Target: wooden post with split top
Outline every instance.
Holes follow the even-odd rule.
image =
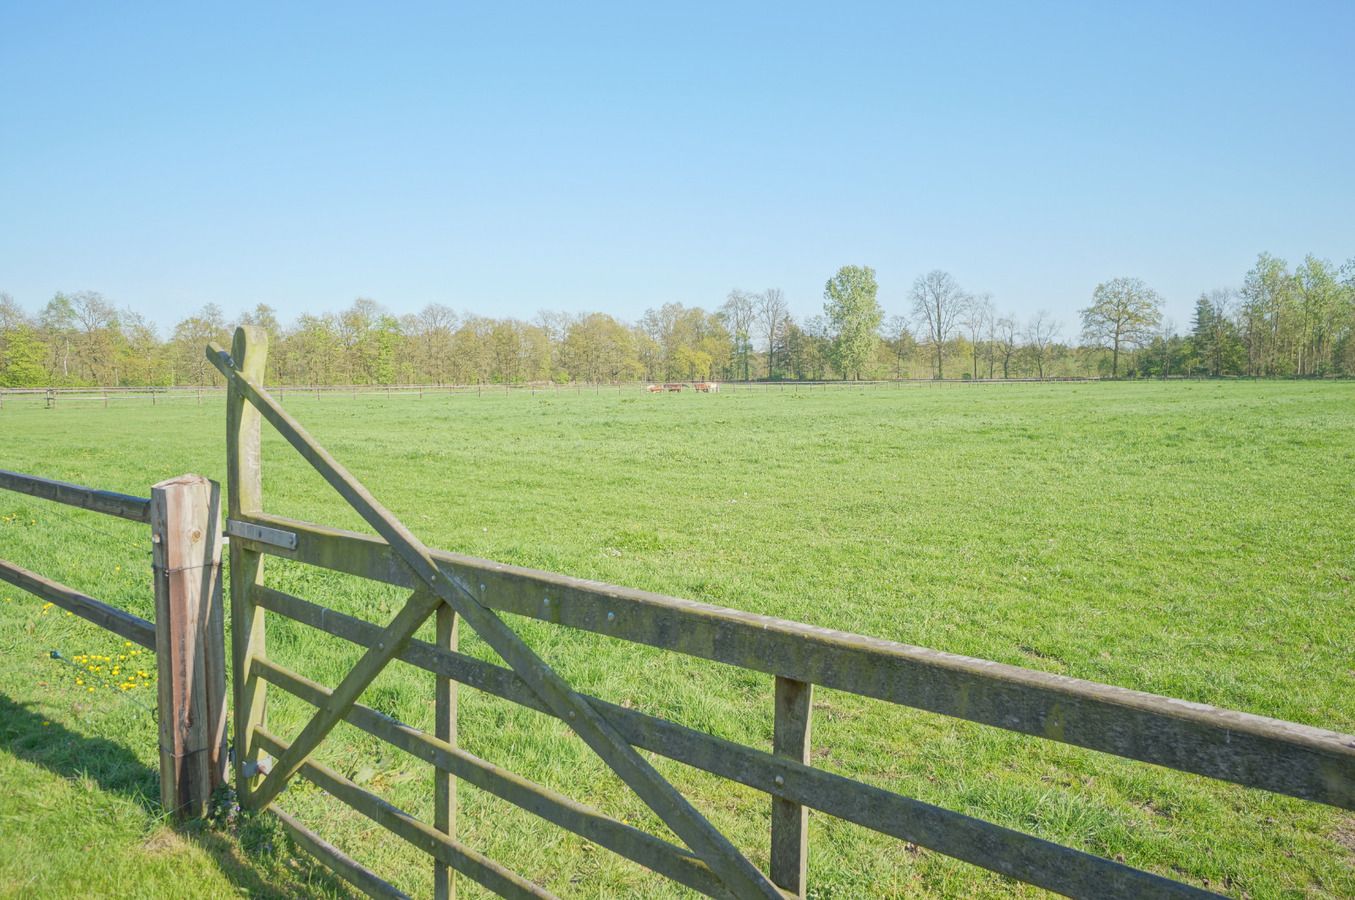
[[[158,667],[158,709],[162,808],[176,818],[199,817],[207,813],[213,791],[225,779],[227,762],[225,683],[225,653],[221,574],[220,485],[204,477],[189,474],[162,482],[152,488],[150,511],[153,551],[156,650]]]

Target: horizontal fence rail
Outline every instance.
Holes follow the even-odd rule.
[[[150,523],[151,499],[121,494],[0,469],[0,489],[12,491],[111,516],[146,524]]]
[[[37,597],[55,605],[144,648],[156,651],[155,628],[153,623],[88,596],[77,590],[51,580],[6,561],[0,559],[0,579]]]
[[[152,651],[156,649],[154,623],[111,606],[77,590],[0,559],[0,579],[29,593]],[[151,515],[151,499],[132,496],[0,469],[0,489],[6,490],[149,525]]]
[[[1347,809],[1355,809],[1355,737],[1300,724],[994,662],[822,628],[673,597],[502,564],[436,550],[432,555],[447,575],[483,585],[484,602],[494,609],[1001,728]],[[296,536],[295,550],[254,541],[249,545],[266,553],[402,587],[415,587],[413,576],[382,539],[266,514],[255,514],[241,520]]]

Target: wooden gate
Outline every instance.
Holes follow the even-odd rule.
[[[555,896],[457,841],[454,779],[461,779],[705,895],[726,898],[805,896],[807,811],[811,808],[1067,896],[1082,898],[1182,898],[1218,895],[827,772],[810,766],[810,709],[814,684],[1347,809],[1355,809],[1355,737],[1185,701],[428,549],[292,419],[262,386],[268,338],[260,328],[240,328],[230,354],[213,344],[207,355],[228,379],[229,518],[237,786],[243,804],[274,810],[297,841],[372,897],[405,896],[285,813],[273,802],[290,780],[299,774],[432,857],[436,897],[454,896],[453,869],[506,898]],[[768,753],[575,692],[498,616],[502,611],[775,675],[774,749]],[[457,748],[455,685],[465,684],[557,718],[569,725],[685,844],[680,847],[581,805]],[[431,763],[435,771],[435,816],[430,827],[308,756],[341,720]],[[638,747],[765,792],[773,804],[770,871],[763,873],[636,752]],[[261,501],[260,430],[265,418],[379,534],[374,537],[266,514]],[[262,561],[272,555],[412,590],[403,608],[384,626],[362,621],[266,586]],[[289,618],[367,649],[353,669],[333,688],[314,683],[267,657],[264,612]],[[396,659],[434,674],[436,723],[433,735],[410,728],[357,702],[374,677]],[[267,730],[264,715],[268,684],[312,704],[315,714],[290,745]],[[506,669],[459,653],[455,642],[461,617],[509,664]],[[414,639],[414,632],[433,615],[437,622],[435,643]]]

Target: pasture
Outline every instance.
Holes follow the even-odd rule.
[[[405,398],[286,398],[293,415],[430,546],[1355,733],[1355,548],[1355,384],[1293,382],[1068,384],[758,393]],[[1355,820],[1347,813],[826,690],[815,692],[815,764],[927,801],[1239,897],[1355,896]],[[145,896],[239,896],[346,896],[352,892],[276,841],[266,822],[175,838],[153,816],[155,747],[150,680],[121,692],[49,653],[118,655],[111,637],[3,586],[0,600],[0,822],[26,843],[0,845],[0,895],[122,894],[128,884],[146,884]],[[224,414],[216,399],[202,406],[13,408],[0,412],[0,467],[145,496],[153,482],[189,471],[223,479]],[[511,623],[580,690],[757,747],[771,746],[771,678],[515,618]],[[147,617],[151,611],[148,555],[142,528],[0,493],[0,556]],[[1032,897],[1040,891],[852,826],[811,816],[810,897]],[[567,897],[684,897],[686,893],[467,786],[460,788],[462,840]],[[561,723],[466,689],[459,700],[462,747],[643,828],[654,819]],[[428,871],[389,836],[299,782],[281,804],[408,892],[427,893]],[[432,772],[343,724],[316,756],[416,815],[430,806]],[[355,515],[265,426],[265,508],[273,513],[364,531]],[[765,796],[658,759],[654,762],[759,865],[766,865],[768,812]],[[389,619],[404,595],[347,577],[270,560],[270,584],[375,622]],[[280,662],[332,687],[358,656],[356,648],[275,618],[270,624],[269,650]],[[432,722],[432,677],[397,666],[369,689],[364,702],[418,727]],[[290,739],[308,710],[272,692],[269,727]],[[463,630],[461,649],[486,659],[490,651]]]

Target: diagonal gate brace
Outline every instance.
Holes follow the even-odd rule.
[[[261,386],[244,374],[228,353],[215,343],[208,345],[207,358],[223,373],[232,389],[249,401],[395,551],[427,588],[414,593],[368,651],[334,691],[329,703],[312,718],[254,793],[254,801],[262,808],[270,803],[305,762],[307,757],[351,708],[361,694],[391,660],[398,656],[424,621],[444,602],[457,611],[562,721],[566,722],[696,855],[702,859],[735,896],[783,899],[783,893],[641,756],[610,724],[493,612],[482,605],[465,585],[443,573],[423,544],[300,426]],[[237,350],[253,338],[254,329],[246,327],[236,333]]]

